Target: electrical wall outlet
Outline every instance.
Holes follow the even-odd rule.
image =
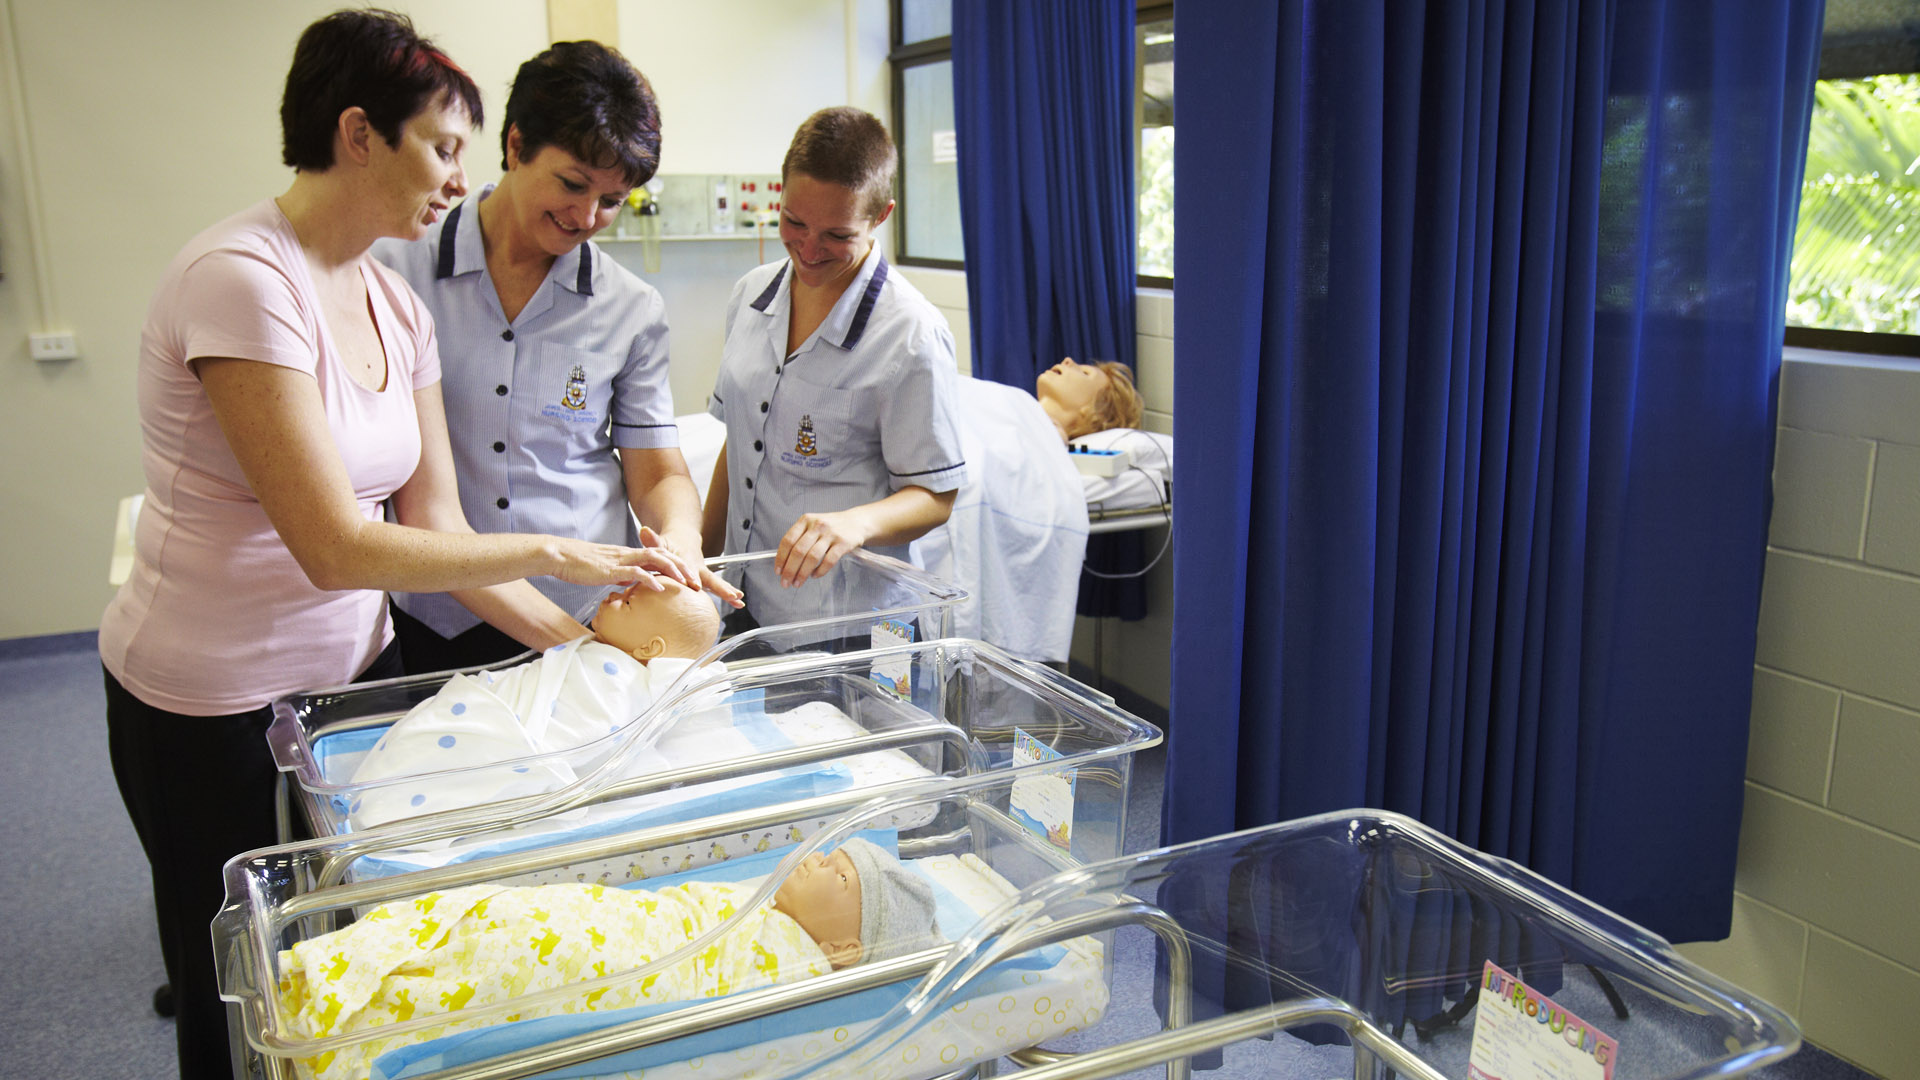
[[[78,357],[77,343],[74,335],[69,332],[49,332],[47,333],[30,333],[29,338],[30,353],[35,362],[48,362],[74,359]]]

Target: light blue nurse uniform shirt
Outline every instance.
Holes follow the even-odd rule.
[[[637,540],[621,467],[612,450],[679,446],[668,380],[667,324],[661,295],[588,241],[559,259],[515,320],[507,322],[485,260],[477,206],[494,188],[490,185],[452,210],[418,242],[380,241],[374,256],[403,275],[434,316],[442,360],[442,389],[461,502],[469,523],[478,532],[533,532],[633,546]],[[477,625],[481,620],[444,593],[394,595],[401,608],[447,638]],[[531,583],[562,608],[583,619],[605,590],[538,576]]]
[[[729,491],[726,553],[772,550],[802,513],[839,511],[878,500],[908,485],[939,492],[955,490],[966,480],[957,417],[957,372],[953,339],[943,315],[874,250],[819,328],[789,356],[785,353],[791,314],[791,272],[787,260],[755,268],[736,284],[728,305],[723,360],[708,412],[725,422]],[[751,564],[742,583],[749,611],[762,626],[821,616],[817,589],[784,589],[769,559]],[[868,549],[907,561],[908,544]]]

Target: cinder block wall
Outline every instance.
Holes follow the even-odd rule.
[[[1756,659],[1752,724],[1732,936],[1725,942],[1682,947],[1681,952],[1794,1014],[1810,1041],[1884,1078],[1920,1075],[1920,1012],[1920,362],[1788,350],[1782,376],[1772,521]]]

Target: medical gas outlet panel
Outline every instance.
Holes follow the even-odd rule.
[[[771,234],[777,227],[782,188],[779,174],[660,174],[649,184],[659,207],[659,231],[663,240],[705,238],[752,237]]]

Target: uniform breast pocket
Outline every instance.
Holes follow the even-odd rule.
[[[871,455],[868,434],[861,429],[856,412],[844,402],[816,401],[786,404],[777,411],[767,430],[770,454],[786,472],[799,477],[823,480],[839,478],[858,461]]]
[[[542,343],[539,355],[537,411],[542,418],[559,425],[565,432],[591,437],[607,427],[612,391],[612,378],[618,369],[619,358],[554,343]]]

